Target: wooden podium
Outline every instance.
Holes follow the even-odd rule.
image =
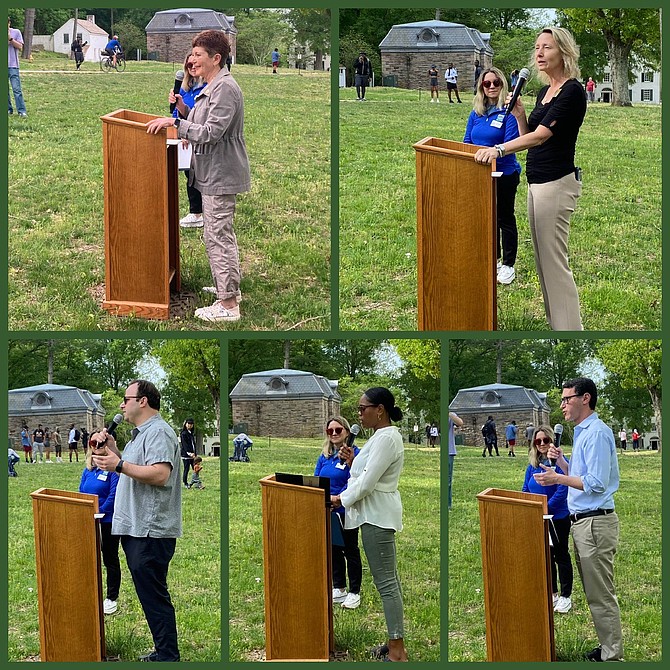
[[[548,520],[543,518],[547,513],[547,496],[490,488],[477,495],[479,503],[487,640],[487,662],[555,661],[554,631]]]
[[[324,489],[277,482],[274,475],[261,479],[264,559],[266,649],[266,660],[299,661],[328,661],[330,652],[334,649],[332,613],[330,523],[330,506],[326,504]]]
[[[37,575],[41,661],[72,662],[105,660],[105,651],[103,600],[99,529],[94,515],[98,513],[98,497],[94,495],[44,488],[32,492]]]
[[[157,116],[122,109],[101,117],[103,133],[104,198],[105,264],[106,284],[103,308],[117,315],[132,315],[144,318],[169,319],[170,291],[180,292],[178,188],[178,169],[177,142],[168,143],[168,138],[176,140],[176,129],[163,130],[155,135],[146,133],[145,124]]]
[[[440,330],[463,331],[495,330],[497,325],[496,286],[496,192],[494,179],[495,165],[481,165],[474,162],[473,155],[481,146],[429,137],[413,145],[416,152],[418,291],[418,330]]]

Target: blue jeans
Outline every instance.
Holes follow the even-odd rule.
[[[20,114],[25,114],[27,110],[24,102],[19,73],[19,68],[9,67],[8,70],[9,81],[14,95],[17,112]],[[9,113],[13,113],[11,98],[11,92],[8,95],[8,109]]]

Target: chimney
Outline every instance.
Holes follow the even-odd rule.
[[[93,15],[87,15],[86,18],[86,20],[91,22],[91,23],[95,24],[95,16]]]

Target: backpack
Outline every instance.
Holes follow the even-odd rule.
[[[80,440],[81,436],[79,429],[75,429],[75,433],[74,437],[77,442]]]

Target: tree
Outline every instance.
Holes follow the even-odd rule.
[[[288,19],[295,31],[295,40],[299,43],[308,47],[315,55],[315,70],[322,70],[323,54],[330,49],[330,27],[331,13],[329,9],[292,8],[288,13]]]
[[[662,357],[662,344],[660,340],[635,339],[637,340],[615,340],[607,341],[598,348],[597,355],[607,370],[617,376],[622,388],[646,390],[650,397],[655,421],[659,437],[659,452],[661,451],[662,433],[662,373],[661,369]]]
[[[440,385],[441,348],[438,340],[391,340],[403,363],[400,375],[396,381],[397,386],[401,389],[406,400],[406,408],[413,416],[418,421],[422,415],[429,421],[439,421],[441,392]]]
[[[259,65],[268,64],[271,53],[275,46],[284,52],[291,39],[291,30],[285,19],[284,14],[273,10],[252,10],[247,14],[243,13],[236,19],[238,27],[237,48],[237,62]]]
[[[338,340],[325,343],[325,350],[330,359],[333,366],[339,372],[339,376],[346,376],[354,380],[363,375],[371,373],[374,369],[376,364],[375,356],[381,345],[382,340]]]
[[[102,380],[105,386],[117,392],[127,385],[130,381],[137,377],[138,364],[148,352],[148,343],[143,340],[121,339],[91,340],[86,343],[86,363],[95,378]]]
[[[659,10],[650,8],[596,8],[592,9],[562,9],[557,14],[571,30],[602,34],[607,42],[608,54],[612,77],[612,106],[631,106],[629,91],[629,76],[631,68],[631,60],[648,64],[660,61],[660,35]]]
[[[147,50],[147,44],[146,33],[141,29],[129,21],[123,20],[116,23],[114,29],[119,38],[126,58],[134,57],[138,49],[145,54]]]
[[[31,57],[33,36],[34,32],[35,12],[35,8],[25,8],[24,29],[23,35],[24,43],[22,53],[22,59],[28,59]]]

